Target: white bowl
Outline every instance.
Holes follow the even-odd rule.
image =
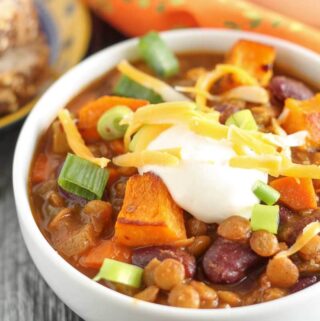
[[[320,311],[318,307],[318,299],[320,295],[320,283],[312,286],[302,291],[272,302],[238,308],[215,310],[189,310],[153,304],[139,301],[111,290],[91,280],[71,266],[54,250],[41,233],[34,220],[28,199],[27,185],[30,165],[39,137],[54,119],[59,109],[63,107],[86,86],[112,68],[123,58],[134,59],[137,54],[136,48],[137,40],[132,39],[106,49],[89,58],[75,67],[53,85],[38,102],[23,126],[16,148],[13,169],[13,176],[14,192],[20,225],[26,245],[35,264],[46,281],[53,290],[69,307],[86,320],[99,321],[111,320],[118,321],[178,321],[195,321],[230,320],[245,321],[292,320],[296,321],[315,320],[320,318]],[[292,72],[320,88],[320,57],[314,53],[293,44],[270,37],[237,31],[198,29],[164,32],[163,38],[175,52],[198,51],[226,52],[237,39],[242,38],[250,39],[273,45],[277,50],[277,63],[285,68],[289,68]]]

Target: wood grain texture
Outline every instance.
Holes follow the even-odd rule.
[[[6,131],[0,133],[0,321],[77,321],[82,320],[65,305],[61,302],[44,281],[34,265],[28,253],[23,241],[19,228],[13,196],[12,183],[12,162],[15,144],[20,130],[20,126],[16,126]],[[109,26],[101,22],[98,18],[94,17],[93,22],[93,29],[94,31],[89,51],[89,54],[123,39],[123,37]]]

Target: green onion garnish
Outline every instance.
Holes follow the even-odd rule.
[[[102,279],[123,284],[129,286],[136,288],[140,287],[144,270],[137,266],[121,262],[111,259],[104,259],[103,265],[101,266],[100,270],[93,280],[98,281]]]
[[[169,48],[166,43],[162,40],[158,33],[154,32],[150,32],[144,36],[140,38],[139,43],[139,51],[141,55],[149,66],[155,71],[158,76],[165,77],[169,77],[175,75],[179,72],[179,63],[177,59],[173,53]]]
[[[132,80],[128,77],[124,75],[122,75],[119,80],[114,89],[114,94],[119,96],[136,98],[148,100],[149,102],[154,104],[163,102],[163,101],[162,97],[152,90],[147,88]]]
[[[279,207],[278,205],[270,206],[266,205],[256,204],[253,208],[252,212],[251,221],[251,229],[254,231],[260,230],[264,230],[274,234],[277,234],[279,222]]]
[[[263,202],[268,205],[272,205],[276,203],[279,199],[280,197],[280,193],[276,190],[270,186],[259,180],[254,184],[254,185],[252,189],[253,193],[257,196],[257,198]]]
[[[69,153],[65,161],[59,176],[58,181],[59,186],[66,191],[74,194],[84,198],[88,200],[101,199],[108,179],[109,175],[108,171],[90,162],[75,155]]]
[[[235,113],[228,118],[225,124],[228,126],[233,125],[246,130],[251,130],[255,131],[259,129],[254,118],[251,111],[247,109],[245,109]]]
[[[119,105],[112,108],[106,111],[99,119],[97,126],[97,130],[102,138],[107,141],[117,139],[123,137],[128,126],[126,125],[120,125],[121,120],[127,115],[132,114],[132,110],[128,107]]]

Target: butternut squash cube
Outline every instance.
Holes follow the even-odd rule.
[[[186,234],[182,209],[176,205],[163,182],[159,177],[151,173],[132,176],[127,182],[124,201],[122,208],[118,216],[115,228],[115,238],[119,243],[129,246],[141,246],[165,244],[174,241],[186,238]]]
[[[244,69],[254,77],[258,81],[261,86],[267,86],[272,76],[273,72],[273,64],[276,56],[276,52],[274,48],[270,46],[256,42],[251,41],[247,40],[239,40],[232,48],[227,58],[226,62],[240,67]]]
[[[303,101],[292,99],[287,99],[285,103],[285,107],[288,113],[282,125],[285,131],[289,134],[299,131],[304,130],[308,131],[309,135],[309,139],[312,145],[320,146],[320,94],[317,95],[308,100],[303,100]]]

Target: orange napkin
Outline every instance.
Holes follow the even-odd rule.
[[[107,21],[125,34],[131,36],[139,36],[151,30],[164,30],[189,27],[201,27],[224,28],[244,30],[262,33],[282,38],[291,41],[309,48],[320,53],[320,30],[302,23],[290,18],[260,6],[251,3],[244,0],[84,0]]]

